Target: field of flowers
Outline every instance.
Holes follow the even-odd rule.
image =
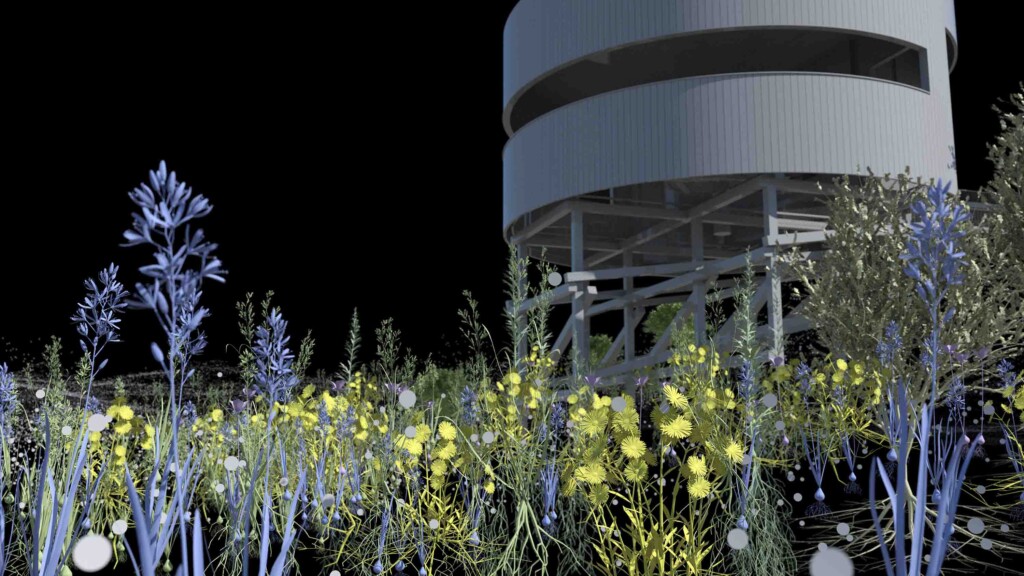
[[[213,209],[162,164],[130,195],[137,207],[125,244],[152,248],[155,260],[138,271],[143,280],[127,291],[114,264],[91,279],[72,319],[80,336],[81,360],[69,378],[57,364],[47,385],[18,394],[18,372],[0,363],[0,574],[44,576],[103,572],[143,575],[430,574],[781,575],[936,574],[985,565],[992,575],[1019,561],[1024,550],[1024,453],[1018,416],[1024,409],[1024,373],[1010,361],[1024,344],[1011,329],[964,334],[964,290],[980,267],[965,251],[979,229],[962,199],[940,182],[917,185],[894,268],[908,285],[921,322],[888,320],[880,332],[863,335],[875,346],[852,353],[834,346],[822,355],[796,349],[761,364],[750,306],[754,280],[750,268],[737,289],[739,369],[725,370],[723,352],[677,333],[668,379],[637,375],[629,394],[586,376],[566,386],[546,333],[547,309],[531,314],[527,333],[508,318],[512,339],[530,334],[528,358],[488,357],[474,302],[461,315],[473,360],[451,369],[402,365],[389,323],[378,331],[378,361],[357,367],[359,324],[353,316],[347,362],[329,380],[307,378],[308,341],[293,353],[283,312],[265,300],[258,319],[250,301],[238,305],[244,338],[234,397],[201,412],[185,393],[204,347],[202,284],[226,280],[214,245],[194,226]],[[106,366],[105,349],[120,339],[119,320],[129,307],[151,312],[167,338],[150,348],[165,380],[159,406],[133,405],[121,390],[110,403],[98,402],[93,385]],[[1023,223],[1024,95],[1014,96],[1019,112],[1005,114],[995,181],[999,224]],[[1017,229],[1000,248],[1006,275],[1020,270],[1024,244]],[[511,259],[507,280],[511,288],[526,281],[526,263]],[[1010,327],[1019,330],[1019,301],[1002,304]],[[78,385],[83,402],[69,401],[68,388]],[[787,484],[809,477],[806,493]]]

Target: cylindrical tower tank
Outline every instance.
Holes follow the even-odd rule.
[[[577,351],[589,357],[589,319],[597,314],[621,310],[624,326],[612,351],[625,349],[625,362],[600,373],[611,376],[666,359],[667,334],[645,358],[632,351],[634,330],[645,308],[670,298],[686,302],[677,319],[691,313],[700,338],[707,281],[739,270],[749,249],[768,266],[756,300],[770,309],[765,332],[776,355],[782,333],[810,327],[797,313],[783,319],[773,253],[778,240],[798,234],[796,243],[820,248],[828,222],[819,198],[837,175],[901,173],[909,166],[913,175],[956,182],[949,76],[957,56],[953,0],[629,0],[521,0],[511,13],[504,29],[503,123],[509,138],[503,152],[503,231],[525,256],[538,257],[544,247],[547,260],[573,269],[554,293],[557,302],[572,302],[574,314],[554,345],[561,351],[573,340]],[[622,279],[622,290],[595,292],[592,282]],[[636,288],[634,281],[644,276],[663,279],[652,287]]]

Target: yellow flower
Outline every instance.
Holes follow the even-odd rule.
[[[335,400],[336,404],[335,414],[340,415],[345,414],[350,406],[349,402],[346,398],[342,396],[338,396]]]
[[[211,411],[210,417],[213,422],[221,422],[223,419],[223,411],[218,408]]]
[[[513,385],[518,386],[522,381],[521,376],[515,372],[511,372],[508,376],[508,381]]]
[[[304,387],[304,388],[301,394],[301,398],[306,399],[310,399],[315,391],[315,386],[311,384]]]
[[[645,443],[639,438],[635,436],[630,436],[623,440],[621,444],[622,451],[624,455],[631,459],[638,459],[642,457],[646,448]]]
[[[669,385],[664,387],[665,397],[669,404],[678,409],[685,409],[688,405],[687,398],[674,386]]]
[[[691,473],[696,476],[705,476],[707,473],[707,467],[705,459],[703,455],[699,456],[690,456],[687,460],[687,466]]]
[[[642,460],[634,460],[629,462],[624,470],[624,476],[628,481],[637,483],[641,482],[646,478],[647,466]]]
[[[735,396],[733,391],[729,388],[724,389],[724,393],[727,399],[726,408],[731,410],[738,406],[734,400]]]
[[[406,439],[407,441],[404,447],[409,453],[411,456],[415,457],[420,456],[423,452],[423,444],[418,441],[414,439]]]
[[[322,399],[324,403],[326,410],[330,413],[334,412],[337,402],[334,398],[328,391],[324,391],[322,395]]]
[[[701,499],[707,497],[710,493],[711,486],[709,481],[702,475],[688,481],[688,492],[690,496],[697,499]]]
[[[837,367],[840,371],[844,371],[847,370],[848,366],[847,362],[843,359],[839,359],[835,362]]]
[[[414,457],[422,454],[423,450],[423,445],[415,439],[411,439],[404,435],[399,435],[395,440],[395,444],[398,449],[403,449],[409,452],[410,455]]]
[[[455,439],[457,431],[454,425],[447,421],[442,421],[438,427],[438,433],[443,439],[451,441]]]
[[[495,488],[496,488],[495,484],[493,481],[489,481],[485,484],[484,489],[487,494],[492,494],[495,492]]]
[[[127,449],[124,445],[119,445],[114,448],[115,455],[121,458],[125,458],[127,453]]]
[[[114,426],[114,430],[115,434],[120,435],[124,435],[128,434],[131,430],[132,426],[130,422],[123,422]]]
[[[595,506],[603,506],[609,499],[609,490],[607,486],[600,483],[599,485],[593,486],[586,496],[590,503]]]
[[[725,451],[726,456],[734,463],[741,463],[743,460],[743,449],[741,445],[734,440],[730,440],[728,445],[726,446]]]
[[[574,475],[577,480],[591,484],[600,484],[606,479],[606,470],[598,463],[584,465],[577,469]]]
[[[439,449],[434,452],[434,456],[439,459],[444,460],[448,460],[455,456],[456,452],[456,447],[454,442],[449,442]]]
[[[637,429],[639,426],[639,414],[631,405],[627,405],[625,410],[613,414],[612,419],[613,428],[618,431],[624,433],[632,433],[632,435],[638,435]]]
[[[146,433],[146,440],[142,442],[143,446],[141,447],[148,449],[153,446],[153,439],[156,435],[156,428],[146,423],[145,429]],[[146,446],[146,442],[148,442],[150,446]]]
[[[605,412],[595,410],[585,415],[582,420],[580,428],[585,435],[592,436],[598,436],[605,432],[606,423]]]
[[[692,423],[683,416],[680,415],[670,422],[663,421],[661,425],[661,430],[663,434],[676,439],[684,439],[689,436],[692,430]]]
[[[578,401],[578,396],[574,393],[568,396],[566,400],[568,404],[572,405],[577,403]]]
[[[428,425],[424,424],[418,424],[416,427],[416,431],[415,440],[421,443],[425,442],[429,439],[431,431]]]
[[[705,407],[709,410],[714,410],[717,406],[717,395],[715,390],[711,388],[708,388],[705,393],[706,395]]]
[[[865,368],[863,364],[857,361],[854,365],[854,372],[859,376],[864,374]]]
[[[438,476],[442,476],[446,474],[448,470],[448,465],[446,461],[442,460],[434,460],[431,465],[431,471],[433,475]]]

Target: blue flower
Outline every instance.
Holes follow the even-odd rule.
[[[273,309],[268,315],[265,323],[257,328],[257,341],[253,349],[256,365],[255,381],[271,401],[286,402],[292,389],[298,384],[299,380],[292,370],[294,356],[287,346],[290,339],[286,334],[287,324],[278,309]]]
[[[331,419],[328,412],[327,408],[326,401],[321,401],[320,406],[318,413],[318,422],[321,427],[325,429],[331,423]]]
[[[957,243],[966,234],[958,229],[970,216],[964,209],[949,202],[951,181],[943,186],[940,180],[936,186],[929,187],[926,201],[918,200],[912,205],[911,210],[916,220],[910,224],[911,232],[908,239],[907,252],[899,257],[906,262],[904,272],[918,283],[917,290],[922,300],[929,304],[936,304],[944,297],[947,287],[961,283],[963,279],[961,268],[967,264],[964,260],[965,253],[956,250]]]
[[[800,388],[803,394],[809,394],[811,387],[810,379],[811,373],[811,369],[806,363],[802,362],[797,366],[796,375],[800,383]]]
[[[92,337],[88,342],[80,340],[81,347],[84,352],[91,350],[97,353],[106,343],[118,341],[118,332],[120,320],[117,316],[128,306],[126,300],[128,293],[117,279],[118,266],[111,264],[108,268],[101,271],[99,275],[101,289],[93,279],[87,279],[84,283],[88,293],[82,303],[78,304],[78,310],[70,319],[77,324],[76,330],[82,338]]]
[[[101,412],[101,406],[99,401],[94,395],[90,395],[86,398],[85,405],[85,411],[93,414]]]
[[[9,434],[10,428],[10,418],[17,404],[17,398],[14,379],[10,373],[7,364],[0,364],[0,431],[3,431],[5,435]]]
[[[1001,387],[1006,388],[1013,385],[1015,378],[1013,365],[1008,360],[1004,359],[998,363],[996,368],[1000,381]]]
[[[562,432],[565,427],[566,422],[567,410],[564,404],[555,402],[552,407],[550,418],[552,433],[556,435],[556,436]]]
[[[476,422],[478,414],[477,411],[477,394],[468,386],[465,385],[461,393],[461,403],[463,419],[467,422]]]
[[[182,405],[181,412],[181,424],[186,427],[191,427],[197,419],[197,411],[194,404],[190,399]]]
[[[885,330],[884,337],[879,343],[876,349],[876,353],[883,365],[888,365],[893,363],[897,354],[902,348],[902,341],[898,324],[894,321],[890,321]]]

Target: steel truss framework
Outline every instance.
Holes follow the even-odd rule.
[[[552,305],[571,305],[571,315],[556,337],[552,349],[559,356],[571,350],[579,358],[590,358],[590,320],[602,314],[621,313],[622,327],[599,366],[586,375],[600,377],[600,386],[623,384],[630,387],[638,370],[655,367],[654,377],[664,376],[668,370],[663,366],[670,357],[671,331],[692,316],[696,342],[708,345],[706,310],[709,300],[733,298],[736,281],[719,277],[742,274],[749,256],[757,276],[752,306],[755,315],[767,306],[767,323],[757,327],[757,338],[765,344],[765,357],[783,354],[783,336],[813,328],[811,322],[800,314],[803,301],[784,317],[778,254],[783,247],[806,246],[803,257],[816,260],[822,255],[821,245],[831,232],[827,227],[827,217],[819,213],[780,212],[779,199],[781,194],[828,195],[829,187],[805,180],[793,180],[777,175],[749,178],[685,210],[608,204],[577,199],[563,202],[521,229],[512,239],[520,258],[526,258],[533,247],[568,248],[571,255],[571,271],[555,281],[546,301]],[[619,241],[584,241],[584,222],[590,215],[605,215],[658,221],[637,234]],[[650,351],[639,356],[636,346],[636,330],[648,309],[668,302],[682,302],[680,310]],[[635,254],[643,253],[655,239],[687,225],[690,230],[688,245],[676,249],[690,257],[672,263],[633,266]],[[760,246],[739,253],[716,250],[709,245],[704,223],[760,229]],[[735,312],[714,335],[714,348],[725,358],[734,341],[736,318]],[[729,209],[741,200],[755,198],[761,195],[760,215],[730,213]],[[544,232],[566,218],[569,222],[569,241],[548,238]],[[524,301],[516,312],[522,327],[529,311],[542,303],[537,297]],[[621,280],[622,290],[599,291],[594,283]],[[521,341],[517,349],[517,366],[527,356],[527,342]],[[663,248],[648,252],[671,257],[677,253]],[[639,279],[658,280],[645,288],[636,288]],[[596,269],[617,259],[622,263],[620,267]],[[709,296],[708,284],[715,281],[719,289]],[[622,360],[612,363],[622,352]]]

